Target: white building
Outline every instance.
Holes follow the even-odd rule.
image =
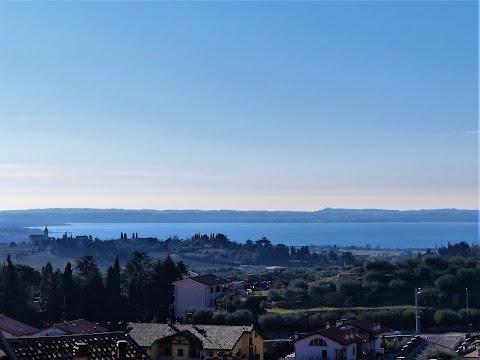
[[[208,275],[201,275],[177,281],[174,283],[175,287],[175,316],[178,318],[183,318],[185,310],[189,308],[215,308],[217,299],[222,297],[231,295],[233,291],[238,288],[238,282],[233,282],[227,279],[210,274]]]
[[[326,328],[304,336],[295,339],[295,360],[318,360],[322,359],[335,360],[346,360],[375,359],[384,351],[381,347],[381,336],[389,330],[379,324],[365,319],[360,319],[352,322],[337,322],[336,327],[331,327],[327,324]]]

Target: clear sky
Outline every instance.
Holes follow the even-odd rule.
[[[479,184],[478,63],[478,5],[476,1],[276,2],[0,2],[0,209],[16,209],[62,207],[97,207],[101,208],[317,210],[325,207],[406,209],[451,208],[478,209]]]

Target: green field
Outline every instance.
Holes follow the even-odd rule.
[[[378,310],[398,310],[415,309],[415,306],[411,305],[401,305],[397,306],[392,306],[370,307],[347,307],[349,308],[344,307],[340,308],[330,307],[320,307],[305,309],[284,309],[278,308],[270,309],[266,309],[267,313],[288,314],[294,313],[309,312],[317,312],[340,311],[355,311]]]

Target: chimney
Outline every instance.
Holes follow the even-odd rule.
[[[326,329],[330,328],[330,322],[326,322],[326,328],[325,326]]]
[[[88,344],[84,342],[77,342],[73,350],[73,360],[88,360]]]
[[[126,360],[127,350],[127,341],[125,340],[120,340],[116,342],[117,348],[117,359],[120,360]]]
[[[167,318],[167,324],[169,327],[172,323],[172,322],[171,318]]]

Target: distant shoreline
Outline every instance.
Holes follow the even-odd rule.
[[[244,243],[248,240],[255,241],[264,237],[268,238],[272,244],[283,244],[289,246],[313,246],[324,245],[341,247],[352,246],[371,247],[371,249],[400,249],[411,248],[430,249],[466,240],[469,244],[478,243],[478,224],[473,222],[388,222],[310,223],[172,223],[97,223],[72,223],[58,226],[48,225],[50,236],[61,237],[66,233],[70,236],[91,236],[100,240],[110,240],[119,239],[122,233],[134,241],[132,233],[140,239],[155,238],[161,240],[175,240],[188,239],[197,234],[209,236],[213,234],[224,234],[229,240],[239,243]],[[34,231],[41,233],[46,225],[38,225]]]
[[[247,211],[225,210],[133,210],[111,209],[49,209],[27,210],[8,210],[0,211],[0,226],[20,225],[25,226],[65,225],[73,223],[209,223],[229,224],[238,223],[366,223],[425,223],[448,222],[479,222],[479,210],[442,209],[432,210],[396,210],[366,209],[362,210],[352,209],[327,209],[309,212],[295,211]]]

